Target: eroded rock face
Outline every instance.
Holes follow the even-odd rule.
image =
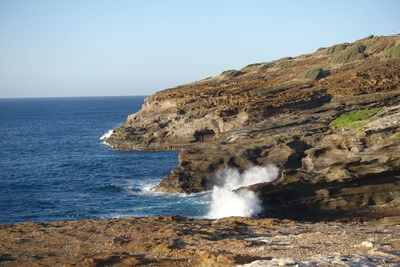
[[[233,167],[242,171],[253,165],[276,164],[281,170],[280,178],[275,182],[252,188],[259,192],[264,203],[279,216],[294,207],[306,207],[320,212],[354,211],[363,206],[363,212],[370,211],[374,213],[398,212],[395,204],[399,202],[400,150],[400,106],[400,58],[385,58],[385,51],[392,46],[400,43],[400,36],[369,37],[350,44],[343,44],[319,49],[314,53],[293,58],[285,58],[271,62],[254,64],[245,67],[238,71],[231,70],[214,77],[159,92],[147,98],[141,110],[129,116],[124,125],[116,129],[107,142],[112,148],[126,150],[180,150],[178,167],[162,180],[156,189],[160,191],[189,193],[207,190],[213,186],[212,175],[219,169]],[[349,111],[374,108],[383,107],[358,129],[347,129],[330,126],[332,120]],[[363,57],[350,63],[336,64],[334,59],[352,47],[363,45]],[[303,72],[317,68],[324,71],[324,76],[317,79],[299,79]],[[291,194],[290,200],[284,194]]]

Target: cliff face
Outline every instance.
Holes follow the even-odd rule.
[[[228,167],[236,168],[242,171],[253,165],[276,164],[281,170],[280,178],[271,183],[250,187],[259,193],[268,210],[278,216],[285,216],[299,209],[326,214],[345,211],[362,214],[400,214],[400,105],[400,36],[375,37],[371,36],[352,43],[347,43],[319,49],[315,53],[263,63],[251,64],[239,70],[224,71],[221,75],[159,92],[147,98],[141,110],[129,116],[124,125],[116,129],[107,142],[113,149],[130,150],[180,150],[178,167],[157,186],[158,191],[191,193],[210,189],[213,185],[212,176],[217,170]]]

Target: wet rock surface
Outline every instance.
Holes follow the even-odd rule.
[[[298,222],[290,220],[266,219],[235,217],[216,220],[194,219],[175,216],[162,216],[164,217],[113,219],[94,221],[75,221],[44,223],[28,223],[0,225],[0,266],[233,266],[237,265],[252,266],[292,266],[298,264],[321,266],[333,265],[352,266],[377,266],[398,266],[400,262],[400,234],[399,217],[387,217],[379,221],[321,222]]]
[[[213,175],[220,169],[235,168],[241,171],[255,165],[275,164],[281,171],[279,179],[272,183],[250,187],[260,194],[263,202],[275,216],[284,217],[300,207],[308,209],[307,216],[323,214],[333,215],[354,214],[379,217],[399,213],[400,171],[400,106],[400,59],[385,56],[388,49],[400,42],[400,36],[381,36],[362,39],[352,44],[347,43],[319,49],[315,53],[249,65],[238,71],[232,70],[224,72],[218,76],[159,92],[147,98],[141,110],[137,113],[130,115],[124,125],[116,129],[107,142],[112,148],[126,150],[180,150],[178,167],[160,182],[156,190],[166,192],[194,193],[210,189],[214,186]],[[366,120],[359,122],[359,126],[352,128],[331,126],[331,122],[347,112],[367,109],[382,108]],[[363,54],[341,63],[336,62],[344,55],[351,55],[353,50]],[[323,71],[324,75],[312,78],[315,70]],[[308,74],[307,79],[302,78],[304,73]]]

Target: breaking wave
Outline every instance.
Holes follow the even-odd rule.
[[[103,141],[104,142],[111,136],[114,130],[112,129],[109,130],[100,137],[99,136],[99,140]]]
[[[211,198],[210,209],[206,217],[209,218],[214,219],[232,216],[241,216],[243,217],[254,216],[258,214],[262,211],[261,202],[254,192],[246,189],[238,189],[254,184],[273,181],[278,177],[279,169],[273,165],[268,165],[264,167],[258,166],[252,167],[242,173],[235,169],[230,168],[222,170],[216,173],[213,180],[215,185],[213,188]]]

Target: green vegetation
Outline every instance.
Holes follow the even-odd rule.
[[[326,54],[332,54],[345,50],[349,45],[348,43],[344,43],[342,44],[338,44],[333,46],[326,49]]]
[[[394,46],[390,48],[385,51],[385,57],[392,58],[399,58],[400,56],[400,44],[395,46]]]
[[[363,45],[368,48],[369,47],[373,45],[378,38],[378,37],[371,35],[372,36],[368,37],[366,41],[364,41]]]
[[[331,122],[330,125],[331,125],[342,128],[357,129],[362,127],[368,123],[369,122],[372,115],[382,109],[383,108],[379,107],[377,108],[368,109],[362,110],[358,110],[352,111],[342,115]]]
[[[322,78],[326,76],[327,76],[327,72],[320,68],[312,68],[302,73],[297,77],[300,79],[305,80],[309,80],[314,81]]]
[[[363,59],[365,56],[363,52],[365,51],[366,47],[365,45],[353,45],[344,50],[344,51],[332,59],[331,63],[338,64],[353,62],[354,61]]]

